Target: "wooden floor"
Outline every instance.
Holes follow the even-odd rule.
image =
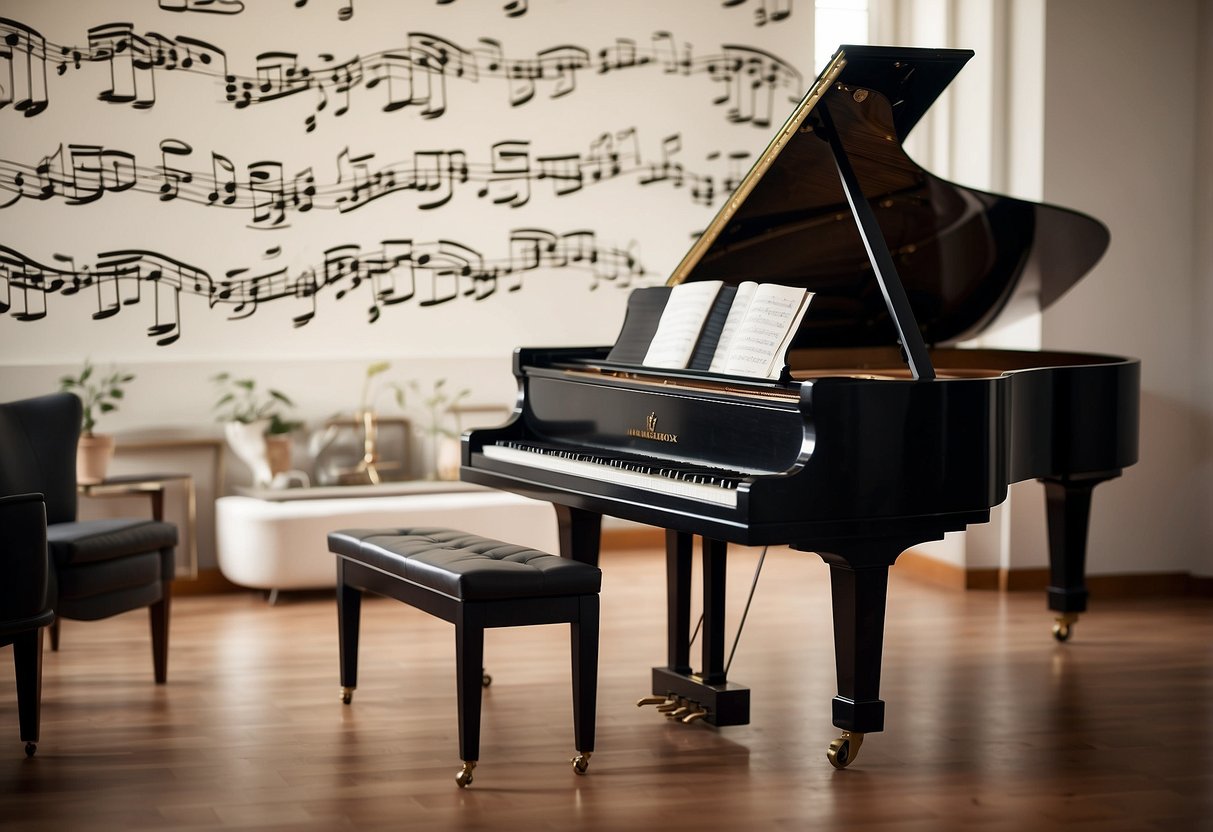
[[[490,631],[485,648],[493,685],[485,694],[481,762],[470,789],[457,790],[453,627],[381,598],[364,604],[361,682],[351,707],[339,703],[334,602],[323,594],[287,595],[272,608],[256,593],[181,599],[174,605],[168,686],[154,686],[145,614],[90,623],[64,622],[62,651],[45,656],[42,738],[36,758],[25,760],[18,738],[10,648],[0,652],[0,825],[4,830],[279,829],[594,829],[615,830],[713,829],[984,830],[1213,830],[1213,606],[1208,599],[1095,600],[1067,645],[1053,643],[1043,597],[1033,594],[960,593],[892,573],[884,666],[887,731],[870,735],[852,769],[835,772],[826,761],[834,680],[827,569],[816,556],[774,550],[770,555],[729,677],[752,688],[752,724],[724,729],[670,723],[633,703],[647,691],[649,666],[664,663],[663,564],[657,552],[605,553],[597,749],[586,777],[573,774],[567,627],[558,626]],[[730,604],[739,612],[758,553],[746,549],[730,556]]]

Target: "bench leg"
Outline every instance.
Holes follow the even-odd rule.
[[[583,775],[588,767],[590,752],[594,750],[599,630],[599,595],[584,595],[579,599],[579,618],[571,624],[571,639],[573,710],[575,745],[578,755],[572,761],[575,772]]]
[[[464,602],[460,604],[456,617],[456,647],[457,699],[460,759],[467,763],[474,763],[478,760],[479,748],[485,615],[482,604]],[[469,769],[466,782],[460,782],[461,786],[471,782]]]
[[[357,682],[358,648],[362,591],[346,583],[344,573],[345,559],[338,557],[337,562],[337,599],[341,698],[344,703],[349,704]]]

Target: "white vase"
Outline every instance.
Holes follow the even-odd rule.
[[[248,423],[234,422],[226,422],[224,428],[226,441],[235,454],[250,470],[253,476],[253,486],[261,488],[269,487],[273,476],[267,457],[265,433],[270,423],[268,419]]]

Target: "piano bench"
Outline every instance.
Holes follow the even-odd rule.
[[[575,773],[584,774],[594,745],[601,573],[598,567],[532,549],[443,527],[344,529],[328,533],[328,549],[337,556],[337,597],[342,701],[349,705],[356,685],[361,593],[368,591],[395,599],[455,624],[459,749],[464,766],[455,779],[460,788],[469,785],[478,759],[482,688],[491,681],[483,671],[483,637],[485,628],[558,623],[571,624],[574,737],[577,754],[572,761]]]

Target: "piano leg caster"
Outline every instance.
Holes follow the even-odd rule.
[[[588,769],[589,761],[592,752],[578,753],[578,755],[571,759],[572,768],[577,775],[585,775]]]
[[[350,686],[342,686],[340,690],[340,699],[343,703],[348,705],[352,702],[352,698],[355,688]]]
[[[1059,642],[1066,642],[1069,638],[1072,631],[1072,627],[1078,620],[1078,613],[1063,613],[1056,617],[1052,632],[1055,639]]]
[[[827,756],[832,766],[837,769],[846,768],[855,758],[858,754],[864,738],[864,733],[848,732],[844,731],[841,736],[830,743],[827,752]]]
[[[487,688],[492,684],[492,676],[486,673],[482,673],[482,687]]]
[[[473,782],[473,777],[472,773],[477,764],[476,761],[464,761],[461,770],[456,776],[455,781],[459,788],[465,788]]]

